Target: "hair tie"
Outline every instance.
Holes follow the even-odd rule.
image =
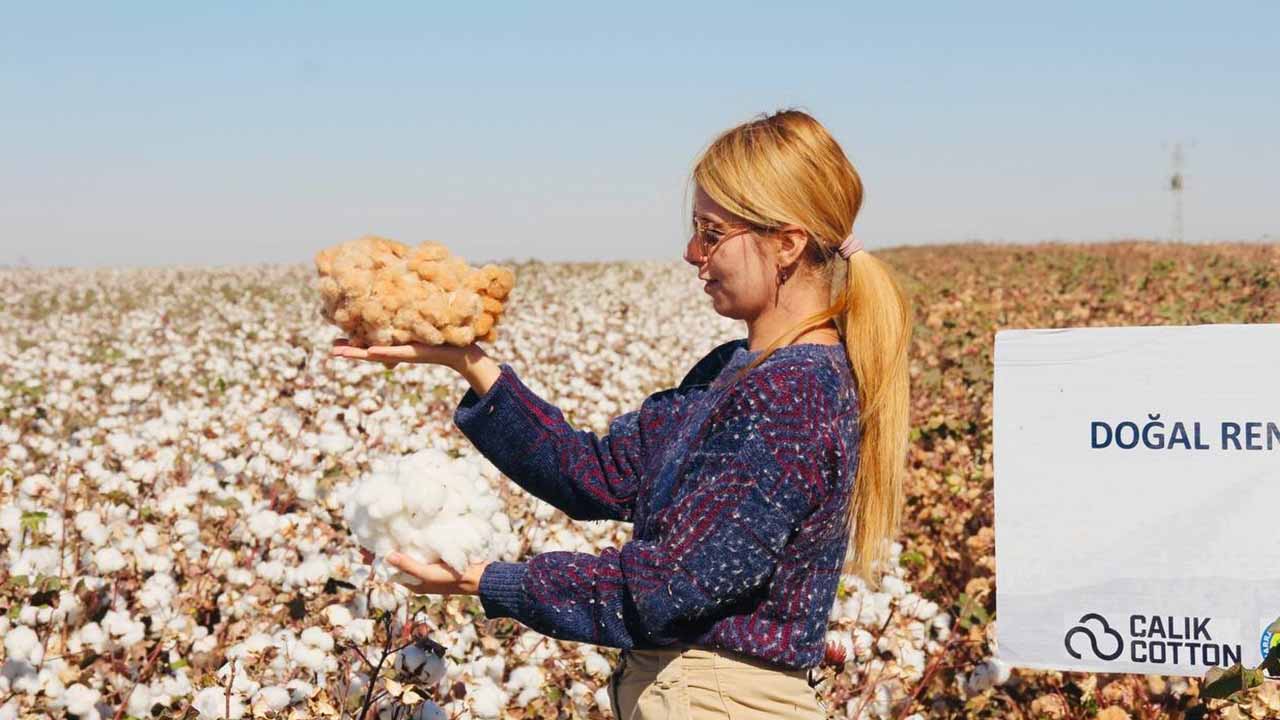
[[[841,244],[838,251],[842,258],[848,259],[855,253],[863,249],[863,245],[859,239],[855,238],[854,234],[851,232],[847,238]]]

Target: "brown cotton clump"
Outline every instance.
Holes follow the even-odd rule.
[[[319,277],[317,287],[322,298],[321,317],[344,331],[352,342],[361,346],[417,344],[465,346],[477,341],[492,342],[497,338],[497,325],[514,282],[513,271],[492,264],[474,269],[439,243],[424,242],[414,248],[386,238],[370,235],[319,251],[314,258]]]

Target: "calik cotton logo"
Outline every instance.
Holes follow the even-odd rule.
[[[1088,613],[1081,617],[1078,625],[1067,631],[1064,642],[1067,650],[1073,658],[1082,659],[1082,654],[1073,647],[1073,641],[1080,643],[1086,641],[1094,656],[1103,660],[1115,660],[1123,652],[1123,642],[1120,634],[1111,628],[1104,617],[1096,613]]]
[[[1116,629],[1101,613],[1089,612],[1081,616],[1078,623],[1068,629],[1064,637],[1065,649],[1077,661],[1088,655],[1103,661],[1115,661],[1127,653],[1125,660],[1132,663],[1184,665],[1223,666],[1241,662],[1241,646],[1215,642],[1210,631],[1211,617],[1185,617],[1133,614],[1128,616],[1126,625]],[[1280,643],[1280,631],[1275,639],[1264,635],[1263,644]],[[1120,630],[1127,630],[1127,642]]]
[[[1273,646],[1280,644],[1280,618],[1277,618],[1264,629],[1260,638],[1260,645],[1259,650],[1261,659],[1265,660]]]

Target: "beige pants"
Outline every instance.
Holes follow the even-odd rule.
[[[758,718],[794,718],[804,720],[825,720],[827,713],[819,703],[817,693],[808,683],[808,671],[781,669],[745,655],[729,651],[681,646],[656,650],[623,651],[620,661],[609,681],[608,692],[616,719],[626,720],[730,718],[737,720],[752,720]]]

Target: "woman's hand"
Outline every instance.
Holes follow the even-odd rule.
[[[463,376],[479,396],[484,396],[501,374],[501,367],[475,343],[462,347],[446,345],[435,346],[416,343],[406,345],[361,347],[353,344],[346,338],[339,338],[334,341],[330,356],[369,360],[381,362],[388,367],[393,367],[400,362],[440,364],[452,368]]]
[[[439,364],[461,371],[469,363],[486,353],[475,343],[462,347],[450,345],[430,345],[419,343],[412,343],[404,345],[361,347],[351,343],[348,338],[338,338],[333,341],[330,357],[344,357],[381,362],[391,368],[401,362]]]
[[[465,572],[460,573],[444,563],[423,563],[394,552],[387,556],[387,561],[402,572],[413,576],[419,580],[418,584],[404,586],[418,594],[428,594],[451,595],[457,594],[478,595],[480,578],[488,562],[474,564],[468,567]],[[361,547],[360,552],[366,564],[372,562],[374,554]]]

